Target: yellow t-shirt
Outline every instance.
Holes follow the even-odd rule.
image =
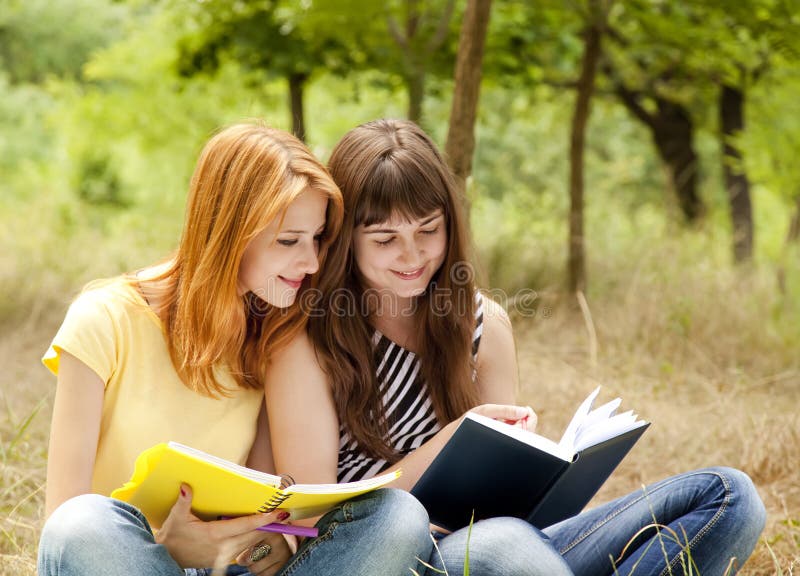
[[[101,426],[92,482],[92,492],[108,495],[130,478],[137,454],[159,442],[176,441],[243,465],[255,437],[258,414],[263,400],[263,391],[239,389],[228,372],[222,368],[216,371],[219,383],[232,392],[231,397],[211,398],[192,391],[183,384],[171,362],[161,321],[136,290],[120,279],[82,293],[70,307],[64,321],[42,361],[54,374],[58,373],[60,351],[65,351],[82,361],[96,373],[105,384]]]

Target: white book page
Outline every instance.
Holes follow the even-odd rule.
[[[614,415],[621,403],[621,398],[617,398],[597,408],[591,410],[580,427],[577,436],[580,436],[580,432],[606,420]]]
[[[182,444],[170,441],[167,446],[177,451],[207,462],[211,463],[221,468],[229,470],[239,475],[263,484],[273,486],[279,486],[281,482],[281,478],[270,474],[248,468]]]
[[[644,426],[646,422],[637,419],[635,414],[631,412],[627,412],[599,422],[593,426],[581,431],[575,441],[575,451],[578,452],[587,448],[601,443],[609,439],[623,434],[631,430]]]
[[[563,451],[567,452],[574,455],[576,451],[574,445],[577,434],[581,426],[589,414],[594,401],[599,394],[600,388],[599,385],[579,406],[561,438],[559,445]]]
[[[380,487],[396,479],[400,474],[396,471],[391,472],[358,481],[346,483],[322,484],[296,484],[289,487],[284,491],[288,492],[310,494],[348,493]]]
[[[534,433],[472,412],[468,412],[465,417],[508,436],[512,437],[524,443],[568,462],[573,459],[574,453],[564,450],[562,446],[544,437]]]

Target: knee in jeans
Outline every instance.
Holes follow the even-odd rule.
[[[744,526],[749,527],[758,534],[763,530],[766,520],[766,509],[751,478],[743,471],[727,467],[717,467],[713,469],[722,479],[729,494],[729,499],[732,505],[736,507]]]
[[[43,527],[39,545],[39,566],[40,574],[54,574],[68,566],[81,566],[91,562],[107,546],[114,546],[111,527],[113,500],[94,494],[85,494],[73,498],[65,502],[55,510]]]
[[[501,574],[505,576],[557,576],[570,573],[563,559],[549,543],[547,536],[524,520],[509,517],[486,519],[475,524],[468,544],[469,548],[470,570],[478,574]]]
[[[57,508],[46,522],[40,538],[40,548],[80,554],[84,551],[95,554],[106,545],[115,546],[114,534],[116,505],[115,500],[96,494],[84,494],[70,499]]]
[[[398,532],[397,536],[407,535],[413,538],[427,537],[429,530],[429,520],[427,512],[415,497],[403,490],[387,488],[375,492],[378,508],[377,513],[391,519],[391,529]]]

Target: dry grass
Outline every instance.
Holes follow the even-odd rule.
[[[756,576],[800,573],[800,415],[800,365],[797,352],[798,339],[784,330],[775,289],[767,277],[755,274],[741,276],[698,270],[665,285],[658,274],[634,274],[601,297],[588,297],[588,307],[596,332],[596,356],[591,356],[586,317],[572,302],[545,301],[536,318],[514,318],[522,378],[521,397],[538,411],[542,432],[556,438],[575,406],[598,383],[604,386],[603,398],[621,394],[624,403],[654,424],[596,498],[605,501],[673,473],[709,465],[728,465],[741,468],[753,477],[770,515],[761,543],[741,574]],[[0,497],[0,575],[35,575],[35,553],[43,502],[47,434],[54,382],[38,361],[64,311],[56,307],[3,327],[0,337],[0,361],[5,369],[0,377],[0,419],[2,491]],[[798,311],[787,309],[784,314],[792,316],[796,330]]]
[[[603,384],[603,398],[623,397],[623,404],[654,424],[596,497],[595,502],[606,501],[672,474],[714,464],[740,468],[752,477],[768,510],[767,527],[752,557],[740,573],[753,576],[800,574],[800,397],[800,365],[796,339],[774,332],[769,321],[753,321],[769,317],[776,298],[770,279],[753,274],[698,273],[694,278],[684,273],[680,297],[654,282],[643,282],[594,307],[588,302],[589,316],[581,312],[578,304],[545,297],[536,320],[522,319],[515,321],[521,374],[521,400],[529,403],[539,412],[539,431],[557,439],[575,407],[597,384]],[[740,299],[719,297],[734,292],[734,288],[747,291],[747,307]],[[592,324],[597,337],[592,343]]]

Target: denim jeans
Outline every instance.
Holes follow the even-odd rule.
[[[279,576],[372,576],[385,575],[409,576],[410,569],[421,570],[417,559],[429,559],[432,545],[428,530],[428,517],[421,505],[409,493],[392,489],[382,489],[349,501],[329,512],[317,524],[320,536],[305,541],[296,553],[279,572]],[[137,509],[125,503],[98,495],[82,495],[69,500],[57,509],[45,524],[39,546],[38,575],[43,576],[204,576],[212,574],[210,568],[181,569],[164,547],[155,542],[148,523]],[[250,573],[243,567],[230,566],[227,575],[245,575]]]
[[[734,574],[750,555],[765,524],[765,509],[749,477],[738,470],[718,467],[699,470],[675,476],[551,526],[541,531],[516,518],[497,518],[475,522],[469,540],[470,574],[477,576],[602,576],[606,575],[633,576],[681,575],[720,576]],[[450,576],[462,575],[468,530],[464,528],[448,536],[439,538],[430,563],[437,569],[446,568]],[[428,570],[427,576],[438,573]]]

